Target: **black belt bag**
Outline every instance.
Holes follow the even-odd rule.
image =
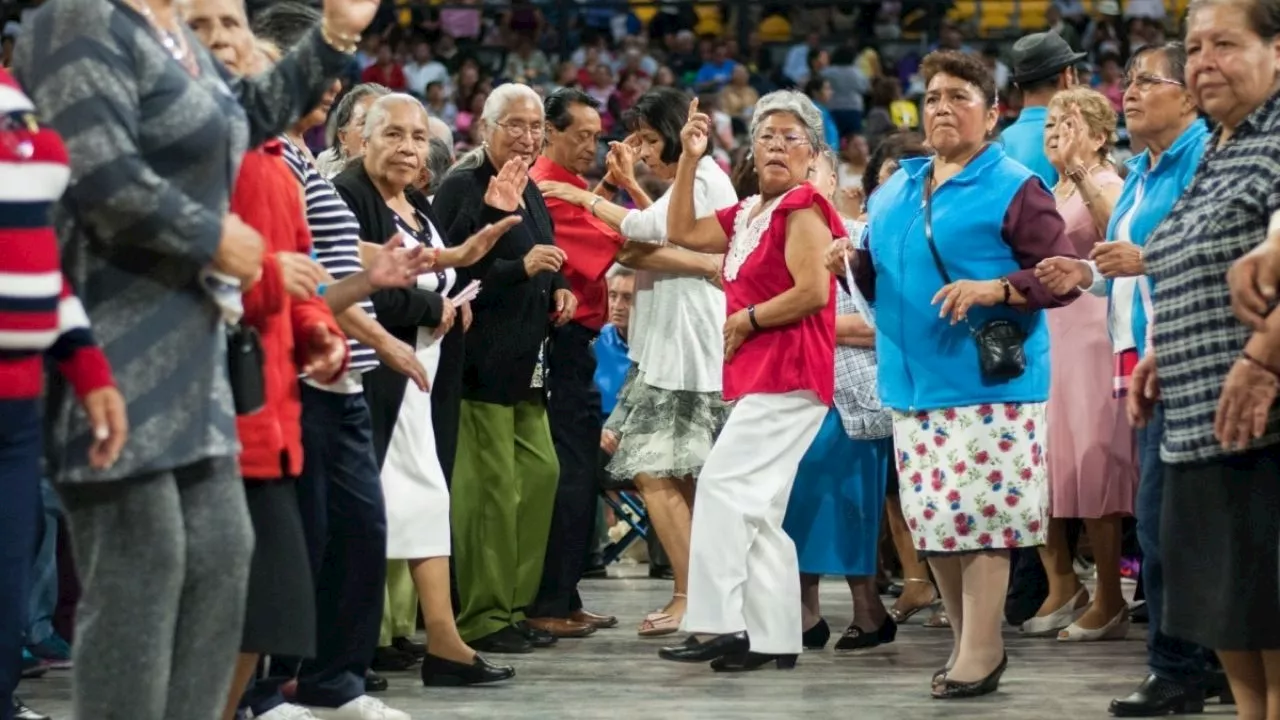
[[[261,410],[265,404],[264,352],[257,329],[241,324],[226,326],[228,376],[237,415],[251,415]]]
[[[976,328],[965,319],[976,345],[980,371],[984,379],[1000,382],[1014,379],[1025,373],[1026,363],[1024,347],[1026,339],[1026,333],[1022,326],[1014,321],[1003,319],[990,320]],[[946,269],[935,242],[932,225],[932,176],[926,178],[924,193],[925,206],[924,225],[925,236],[937,268],[945,284],[951,284],[952,280]]]

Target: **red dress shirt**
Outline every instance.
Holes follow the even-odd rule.
[[[598,333],[607,321],[608,291],[604,278],[625,241],[623,237],[602,221],[594,217],[589,210],[561,200],[546,197],[545,201],[554,224],[554,243],[566,253],[567,258],[562,270],[579,304],[572,320]],[[586,180],[541,155],[530,170],[530,178],[536,183],[549,180],[568,183],[582,189],[587,189]]]
[[[394,91],[405,91],[407,87],[407,81],[401,65],[394,62],[386,66],[378,64],[371,65],[362,72],[361,79],[363,83],[378,83]]]
[[[256,413],[236,418],[241,446],[240,462],[242,475],[249,480],[269,480],[298,476],[302,469],[299,370],[308,358],[307,347],[311,332],[320,325],[346,341],[325,301],[318,296],[302,302],[286,293],[277,252],[311,253],[311,239],[298,184],[282,157],[283,149],[279,141],[272,140],[245,155],[231,199],[230,210],[263,236],[266,246],[261,279],[243,295],[244,313],[242,321],[258,330],[264,351],[265,407]],[[323,383],[335,378],[316,378]]]

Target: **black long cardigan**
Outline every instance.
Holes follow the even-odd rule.
[[[442,340],[439,366],[431,389],[433,426],[439,459],[447,482],[451,482],[452,472],[456,453],[461,394],[464,346],[462,325],[459,320]],[[445,300],[440,294],[412,288],[378,290],[372,297],[378,321],[395,337],[416,348],[418,328],[439,326]],[[370,179],[362,163],[355,163],[334,179],[334,186],[355,215],[361,227],[361,238],[368,242],[384,244],[399,232],[394,214]],[[407,377],[383,365],[365,374],[364,387],[372,418],[374,443],[380,467],[384,460],[408,381]],[[406,194],[411,204],[444,236],[444,230],[427,198],[414,190]],[[469,282],[466,268],[458,268],[455,292]]]
[[[462,395],[463,399],[510,406],[522,401],[544,397],[542,393],[529,388],[539,353],[551,326],[555,290],[570,288],[562,273],[541,272],[530,279],[523,268],[523,256],[537,244],[554,245],[554,225],[540,192],[532,181],[524,189],[524,221],[504,234],[485,257],[470,268],[471,276],[482,281],[481,293],[472,304],[475,322],[466,337]],[[441,184],[433,202],[448,244],[458,245],[487,224],[496,222],[511,214],[488,206],[483,203],[489,180],[498,173],[487,158],[478,168],[452,171]]]

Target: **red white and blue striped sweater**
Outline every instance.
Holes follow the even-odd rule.
[[[32,104],[6,70],[0,69],[0,400],[35,399],[42,393],[44,357],[54,360],[80,397],[114,383],[107,360],[92,336],[85,311],[62,274],[57,239],[49,220],[51,205],[61,197],[69,178],[67,152],[59,136],[52,130],[38,126]]]

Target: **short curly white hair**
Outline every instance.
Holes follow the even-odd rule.
[[[756,103],[749,130],[752,137],[756,136],[758,128],[768,116],[779,113],[788,113],[795,117],[805,128],[811,147],[816,151],[821,151],[825,146],[822,114],[810,98],[803,93],[791,90],[778,90],[765,95]]]

